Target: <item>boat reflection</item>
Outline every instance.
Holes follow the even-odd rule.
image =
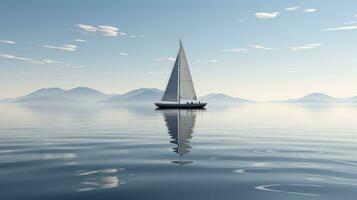
[[[189,144],[193,136],[192,135],[194,131],[194,127],[196,118],[196,113],[199,110],[184,110],[177,109],[172,110],[161,110],[165,119],[166,125],[168,129],[168,132],[171,138],[170,143],[177,145],[172,150],[179,155],[179,159],[171,162],[181,166],[187,164],[193,163],[193,161],[183,160],[183,156],[191,152],[192,148]]]

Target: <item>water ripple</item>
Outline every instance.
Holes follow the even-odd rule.
[[[312,188],[321,187],[325,187],[322,185],[302,184],[267,184],[269,185],[264,185],[256,186],[255,189],[263,191],[272,192],[284,193],[296,195],[313,196],[318,197],[322,195],[318,194],[311,193],[297,192],[288,191],[289,187],[293,187],[295,189],[297,188],[302,190],[307,187],[314,187]],[[282,189],[277,189],[279,187]],[[281,188],[282,187],[284,188]]]

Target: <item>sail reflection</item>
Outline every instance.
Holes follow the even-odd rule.
[[[192,135],[194,131],[194,127],[196,118],[196,114],[197,110],[181,110],[162,110],[168,130],[168,132],[171,138],[170,143],[174,143],[176,147],[173,148],[173,151],[179,155],[179,159],[171,162],[181,165],[180,166],[194,162],[192,161],[183,160],[183,156],[191,152],[192,148],[189,144],[193,136]]]

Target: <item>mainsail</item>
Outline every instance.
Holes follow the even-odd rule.
[[[183,46],[180,40],[180,46],[179,51],[176,58],[175,63],[168,82],[166,89],[162,98],[162,101],[177,102],[181,99],[193,100],[197,100],[197,99],[191,75],[189,69],[188,64],[183,47]]]

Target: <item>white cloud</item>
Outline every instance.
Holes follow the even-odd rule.
[[[281,14],[278,12],[269,13],[265,12],[259,12],[261,13],[256,13],[254,14],[257,18],[262,19],[270,19],[275,18]]]
[[[237,52],[235,53],[247,52],[247,49],[243,48],[233,48],[231,49],[222,49],[219,51],[226,52]]]
[[[107,25],[100,25],[98,30],[103,36],[111,37],[115,37],[118,36],[118,31],[120,30],[116,27]]]
[[[239,19],[238,22],[241,23],[246,21],[243,19]]]
[[[14,55],[4,54],[0,54],[0,59],[10,59],[17,60],[26,61],[30,61],[33,60],[29,58],[19,57]]]
[[[252,47],[256,49],[267,50],[275,50],[276,51],[280,49],[276,48],[266,47],[259,45],[252,45]]]
[[[129,54],[125,52],[121,52],[119,55],[123,56],[127,56]]]
[[[289,70],[286,72],[291,73],[302,73],[304,71],[300,70]]]
[[[72,41],[79,42],[86,42],[86,40],[82,39],[75,39]]]
[[[309,9],[304,9],[303,12],[306,13],[313,13],[317,11],[317,9],[313,8],[307,8]]]
[[[333,28],[329,28],[323,30],[325,31],[344,31],[353,30],[357,30],[357,25],[351,25],[347,26],[342,26]]]
[[[211,60],[206,60],[207,63],[218,63],[218,60],[214,59],[209,59]]]
[[[62,62],[54,60],[48,59],[42,59],[41,61],[46,64],[58,64],[62,63]]]
[[[98,28],[90,25],[82,24],[78,24],[74,26],[78,27],[80,30],[87,32],[95,32],[99,29]]]
[[[16,44],[16,42],[15,41],[5,40],[0,40],[0,43],[9,44]]]
[[[63,66],[71,68],[77,70],[82,70],[87,68],[87,66],[81,65],[77,65],[70,63],[64,63],[64,65]]]
[[[318,47],[322,46],[322,43],[310,43],[302,46],[298,46],[290,47],[290,50],[294,51],[298,51],[309,50],[314,49]]]
[[[203,60],[197,59],[199,60],[195,60],[195,62],[200,63],[218,63],[219,61],[215,59]]]
[[[120,35],[126,35],[126,33],[120,32],[119,33],[119,29],[117,27],[109,25],[103,25],[95,26],[84,24],[76,24],[75,26],[80,29],[81,32],[88,33],[98,33],[104,36],[109,37],[116,37]]]
[[[133,38],[144,38],[144,35],[129,35],[126,37]]]
[[[13,55],[5,54],[0,54],[0,59],[4,59],[17,60],[27,62],[34,64],[61,64],[62,62],[49,59],[36,60],[34,59],[22,57],[17,56]]]
[[[74,69],[86,69],[87,67],[88,66],[80,65],[73,65],[72,64],[68,65],[68,66]]]
[[[44,65],[48,64],[49,65],[57,65],[61,64],[66,67],[69,67],[75,69],[84,69],[88,67],[81,65],[74,65],[70,63],[65,63],[63,62],[50,59],[40,59],[38,60],[29,58],[21,57],[13,55],[5,54],[0,54],[0,59],[4,59],[15,60],[26,62],[34,64]]]
[[[294,6],[292,7],[288,7],[284,9],[287,11],[294,11],[300,9],[300,7],[298,6]]]
[[[160,72],[149,71],[148,74],[154,75],[158,75],[167,74],[167,72],[159,71]]]
[[[163,57],[161,58],[157,58],[154,60],[159,61],[175,61],[175,58],[171,57]]]
[[[348,25],[357,24],[357,21],[348,21],[350,22],[346,22],[342,25]]]
[[[47,48],[60,50],[67,51],[74,51],[78,48],[77,47],[76,45],[66,44],[64,45],[59,46],[45,45],[41,47]]]

